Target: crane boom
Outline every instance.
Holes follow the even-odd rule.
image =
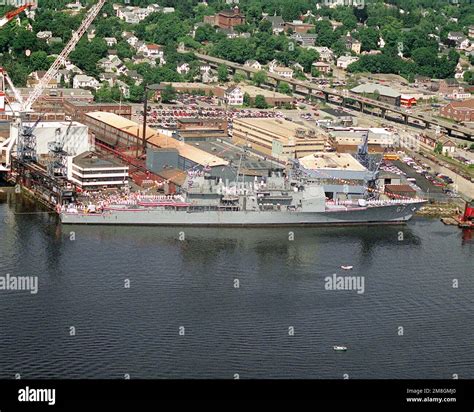
[[[25,4],[27,5],[23,5],[18,8],[11,11],[5,14],[0,20],[0,27],[4,26],[6,24],[19,14],[25,10],[31,7],[33,7],[33,4]]]
[[[72,52],[79,41],[99,12],[105,3],[106,0],[99,0],[89,11],[86,17],[82,22],[78,29],[74,33],[69,41],[45,74],[40,80],[31,93],[23,106],[23,111],[27,112],[31,110],[32,106],[41,95],[43,91],[56,74],[60,67],[64,63],[71,52]]]
[[[2,68],[0,68],[0,77],[3,77],[6,81],[8,85],[13,93],[17,102],[21,105],[23,105],[23,99],[18,91],[15,87],[7,72]]]

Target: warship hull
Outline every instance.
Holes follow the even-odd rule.
[[[106,210],[100,213],[72,213],[64,212],[60,213],[60,220],[64,224],[117,225],[137,225],[176,226],[205,226],[244,227],[251,226],[260,227],[264,226],[341,225],[396,224],[404,223],[411,219],[413,215],[425,202],[421,201],[407,204],[394,204],[354,208],[340,208],[336,210],[332,209],[320,212],[278,211],[208,211],[167,210],[147,208],[127,208]]]

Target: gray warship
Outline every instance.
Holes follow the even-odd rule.
[[[276,226],[398,224],[406,222],[411,219],[414,213],[424,204],[426,200],[408,198],[390,199],[364,198],[342,201],[327,200],[323,185],[300,178],[294,179],[285,175],[272,175],[261,181],[243,184],[227,185],[220,179],[201,172],[193,175],[188,174],[180,194],[173,196],[159,196],[135,195],[80,207],[73,204],[58,209],[62,224],[131,225],[193,226],[230,226],[253,227]]]

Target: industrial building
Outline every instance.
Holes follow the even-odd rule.
[[[176,130],[178,137],[182,139],[186,142],[206,141],[210,140],[226,138],[228,137],[228,124],[226,118],[178,118]]]
[[[93,111],[97,111],[114,113],[120,116],[122,116],[128,119],[131,119],[132,113],[132,106],[127,104],[117,103],[93,103],[82,100],[64,100],[64,111],[67,116],[74,120],[80,121],[84,121],[84,114]]]
[[[288,95],[267,89],[263,89],[255,86],[244,84],[240,84],[239,86],[243,93],[247,93],[252,103],[257,95],[262,95],[265,99],[266,103],[270,106],[274,106],[278,107],[289,104],[292,104],[294,98]]]
[[[58,121],[65,120],[65,104],[70,100],[80,101],[89,104],[93,102],[93,95],[91,91],[82,89],[45,89],[32,107],[34,112],[30,114],[30,120],[35,121],[39,118],[43,121]],[[18,91],[24,100],[27,99],[31,92],[31,88],[19,88]],[[0,114],[0,119],[11,120],[11,114],[4,112]],[[9,101],[13,101],[15,100],[13,96],[9,96]]]
[[[197,147],[163,134],[152,128],[146,126],[145,135],[147,152],[147,168],[155,173],[167,168],[172,167],[181,170],[187,170],[192,168],[215,167],[227,166],[228,162],[217,156],[201,150]],[[143,141],[143,125],[112,113],[98,112],[92,112],[85,115],[85,122],[96,139],[101,145],[117,152],[128,150],[130,155],[135,151],[142,150],[141,146]]]
[[[233,142],[238,145],[249,147],[258,152],[282,161],[302,157],[317,151],[323,151],[325,147],[325,137],[317,133],[316,130],[283,119],[261,118],[255,119],[236,119],[233,123]]]
[[[367,182],[374,178],[374,172],[370,171],[359,162],[351,155],[347,153],[323,152],[317,152],[310,155],[300,158],[299,162],[309,177],[324,186],[324,190],[328,199],[337,199],[341,200],[362,198],[366,190]]]
[[[63,149],[70,156],[76,156],[90,150],[93,143],[89,138],[87,126],[78,122],[72,121],[63,121],[61,122],[39,122],[34,129],[34,134],[36,138],[36,153],[39,159],[48,156],[49,152],[48,144],[56,141],[61,141]],[[16,125],[12,123],[11,128],[12,135],[18,136],[18,129]],[[32,127],[34,123],[23,123],[27,127]]]
[[[399,147],[399,136],[384,128],[341,127],[335,127],[331,129],[329,134],[338,152],[346,152],[353,153],[357,151],[357,147],[361,144],[365,135],[368,134],[368,147],[370,152],[382,152],[387,148]]]
[[[391,87],[385,86],[379,84],[371,83],[362,84],[351,89],[351,92],[357,94],[365,96],[369,96],[374,99],[395,106],[400,106],[401,97],[401,93]]]

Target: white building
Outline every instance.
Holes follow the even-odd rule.
[[[294,70],[290,68],[281,66],[275,66],[271,65],[269,68],[269,72],[277,75],[281,77],[290,79],[294,77],[293,76]]]
[[[177,64],[177,72],[180,74],[186,74],[189,72],[190,68],[189,64],[185,62],[184,62]]]
[[[82,123],[65,121],[63,122],[58,122],[39,122],[35,127],[34,132],[36,139],[36,150],[37,156],[48,155],[49,151],[48,144],[60,140],[64,141],[63,149],[71,156],[75,156],[90,150],[91,144],[88,132],[88,127]],[[12,133],[17,133],[17,129],[15,125],[12,125],[11,130]],[[26,123],[25,126],[33,126],[33,123]]]
[[[261,70],[262,69],[262,65],[256,60],[250,59],[252,60],[249,60],[245,61],[244,65],[245,67],[249,67],[257,70]]]
[[[80,74],[82,75],[76,75],[73,80],[73,88],[77,89],[82,88],[92,88],[97,89],[100,87],[100,83],[94,78],[90,76]]]
[[[138,51],[143,53],[144,56],[153,59],[158,59],[161,61],[165,60],[164,59],[164,53],[161,46],[160,45],[152,44],[143,44],[138,50]]]
[[[52,37],[52,32],[50,31],[41,31],[37,33],[36,36],[39,39],[44,39],[46,40]]]
[[[108,47],[112,47],[117,44],[117,41],[115,37],[104,37],[104,39],[106,42]]]
[[[316,50],[320,56],[320,61],[329,62],[329,63],[333,61],[334,60],[334,56],[332,51],[327,47],[309,47],[312,49]]]
[[[234,87],[230,87],[225,91],[224,96],[224,100],[228,105],[233,106],[241,106],[243,103],[243,98],[244,94],[241,89],[237,86],[232,86]]]
[[[337,64],[335,65],[339,68],[346,70],[349,65],[359,60],[359,58],[354,56],[346,55],[348,56],[342,56],[337,59]]]
[[[86,152],[70,159],[70,164],[68,168],[68,179],[83,189],[96,189],[102,187],[120,187],[128,184],[129,172],[128,166],[123,165],[115,161],[100,158],[96,153],[90,152]]]
[[[134,48],[135,44],[140,40],[132,33],[128,32],[124,32],[122,35],[122,36],[132,48],[133,46]]]

